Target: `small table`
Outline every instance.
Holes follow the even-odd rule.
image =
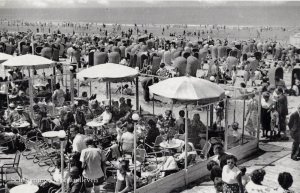
[[[90,127],[99,127],[104,125],[105,124],[101,122],[91,121],[86,124],[86,125]]]
[[[23,135],[26,134],[26,131],[23,130],[26,130],[30,125],[31,124],[26,121],[25,121],[21,123],[12,123],[11,125],[12,127],[17,129],[19,132],[19,133]]]
[[[27,184],[24,184],[17,186],[11,189],[10,192],[11,193],[35,193],[39,190],[38,186],[34,185]]]
[[[49,138],[51,142],[51,147],[53,147],[53,140],[54,138],[58,138],[58,131],[50,131],[42,133],[42,136],[46,138]]]
[[[56,138],[58,135],[58,131],[50,131],[42,133],[42,136],[46,138]]]
[[[165,149],[175,149],[179,148],[182,144],[181,143],[173,142],[171,140],[171,143],[166,141],[160,143],[160,147],[164,148]]]

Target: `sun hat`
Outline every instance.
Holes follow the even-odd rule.
[[[16,110],[19,111],[23,111],[24,109],[24,107],[19,105],[20,106],[17,106]]]
[[[15,108],[15,104],[13,103],[11,103],[10,102],[9,107],[14,108]]]

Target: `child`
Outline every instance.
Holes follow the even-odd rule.
[[[274,104],[271,108],[271,128],[270,135],[270,139],[271,139],[275,138],[273,137],[276,136],[276,132],[278,129],[279,119],[279,115],[275,108]]]
[[[245,187],[248,182],[250,181],[250,177],[249,174],[246,173],[247,170],[246,167],[242,166],[238,169],[240,169],[242,177],[242,183],[244,187]]]
[[[160,64],[160,68],[157,70],[156,75],[164,77],[168,76],[168,71],[165,67],[165,65],[166,64],[162,63]]]
[[[237,141],[240,140],[241,136],[241,135],[238,131],[239,127],[239,123],[235,122],[232,124],[233,133],[232,131],[232,136],[233,136],[235,140],[233,141]]]

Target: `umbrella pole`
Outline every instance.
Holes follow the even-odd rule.
[[[207,121],[206,134],[206,141],[208,141],[208,136],[210,135],[208,135],[209,121],[209,112],[210,106],[206,106],[207,108],[206,107],[207,114],[206,112],[207,116]]]
[[[152,102],[153,114],[154,116],[154,95],[153,93]]]
[[[80,87],[80,82],[78,78],[77,83],[77,96],[79,96],[79,95],[80,91],[79,93]]]
[[[109,99],[109,96],[108,91],[109,93],[108,88],[108,82],[106,82],[106,99]]]
[[[260,130],[261,122],[260,124],[261,120],[261,101],[262,93],[260,90],[259,94],[258,105],[258,118],[257,133],[257,138],[258,142],[260,138]],[[259,143],[257,143],[258,145],[259,148]]]
[[[226,97],[225,102],[225,126],[224,130],[225,128],[224,133],[225,131],[224,136],[224,142],[225,140],[224,144],[225,142],[224,147],[226,152],[228,148],[228,108],[227,110],[228,106],[228,100]]]
[[[89,88],[90,86],[89,90],[90,88],[90,98],[92,94],[92,82],[90,80]]]
[[[186,182],[185,180],[186,185],[188,184],[187,179],[187,165],[188,167],[187,163],[187,159],[188,153],[187,153],[188,137],[188,121],[187,108],[187,104],[185,107],[185,172]]]
[[[242,134],[242,138],[241,141],[243,145],[244,136],[245,124],[245,98],[243,101],[243,121]]]
[[[71,104],[74,104],[74,83],[73,74],[70,70],[70,86],[71,100]]]
[[[139,110],[139,83],[138,85],[139,81],[138,75],[136,78],[136,110]]]
[[[111,109],[111,102],[112,104],[111,100],[112,96],[111,98],[111,82],[108,82],[109,92],[109,104]]]
[[[28,81],[29,81],[29,90],[30,104],[30,114],[32,118],[33,116],[33,90],[32,81],[30,77]]]

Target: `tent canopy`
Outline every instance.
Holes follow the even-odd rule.
[[[185,101],[197,101],[203,103],[203,102],[208,103],[216,102],[225,97],[225,92],[223,88],[216,84],[208,81],[204,79],[201,79],[193,77],[188,77],[184,76],[182,77],[178,77],[167,79],[149,87],[151,93],[164,97],[172,99],[176,101],[177,100],[184,102]]]
[[[25,55],[19,56],[11,58],[1,64],[6,68],[21,67],[45,67],[43,68],[49,67],[56,62],[40,56],[27,54]]]
[[[113,82],[119,82],[130,81],[134,78],[138,76],[139,72],[137,70],[123,65],[111,63],[105,63],[107,64],[103,64],[97,65],[81,71],[77,74],[77,78],[81,80],[99,80]]]

